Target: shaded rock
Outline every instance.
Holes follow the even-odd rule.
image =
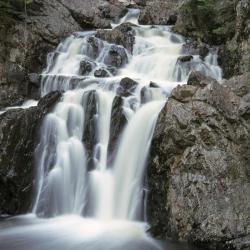
[[[117,89],[117,93],[118,95],[126,97],[132,94],[133,94],[134,91],[138,85],[139,84],[135,81],[129,78],[123,78],[120,83],[118,88]]]
[[[108,55],[105,57],[104,62],[106,64],[109,66],[113,66],[119,68],[123,66],[127,63],[128,63],[128,57],[126,51],[123,47],[114,45],[113,44],[110,48]]]
[[[90,73],[92,70],[92,63],[90,61],[86,60],[82,61],[81,60],[80,65],[79,74],[82,75],[83,75]]]
[[[123,101],[122,97],[118,96],[117,95],[114,99],[112,106],[111,120],[110,131],[110,139],[108,148],[109,156],[110,156],[109,161],[111,163],[113,162],[115,153],[118,148],[119,139],[121,136],[125,126],[127,124],[127,120],[124,114],[123,109]]]
[[[124,23],[120,25],[112,30],[97,30],[96,37],[97,37],[109,42],[109,43],[113,43],[118,45],[122,45],[125,49],[126,48],[131,54],[133,50],[133,46],[135,42],[135,33],[132,27],[133,27],[133,25],[129,23]]]
[[[140,96],[141,100],[141,104],[145,104],[146,103],[150,100],[151,100],[152,96],[152,94],[149,88],[145,86],[145,88],[144,86],[141,90]]]
[[[0,208],[0,214],[9,214],[13,215],[23,213],[27,213],[31,207],[31,197],[33,189],[34,177],[34,160],[33,158],[37,142],[37,134],[43,118],[53,107],[56,102],[60,99],[61,95],[59,92],[52,92],[40,100],[38,106],[30,108],[25,110],[19,109],[10,110],[1,115],[0,124],[0,197],[1,201]]]
[[[154,88],[159,88],[160,86],[158,84],[151,81],[149,85],[149,87]]]
[[[89,45],[88,50],[89,56],[93,58],[94,59],[96,59],[100,53],[103,48],[103,42],[99,39],[93,36],[92,36],[88,38],[88,43]]]
[[[204,58],[208,55],[209,51],[209,47],[208,45],[204,43],[191,40],[188,40],[183,46],[183,53],[187,54],[188,53],[194,55],[200,55],[200,56],[204,61]]]
[[[86,110],[85,111],[85,123],[84,127],[83,140],[88,156],[88,169],[90,170],[94,168],[94,161],[93,157],[94,147],[96,144],[98,140],[98,135],[94,132],[97,131],[97,115],[98,109],[97,105],[98,105],[97,95],[95,90],[91,90],[86,92],[85,91],[83,98],[84,103],[83,104]]]
[[[242,99],[234,93],[231,89],[213,81],[205,86],[180,86],[173,90],[172,94],[159,116],[153,138],[148,169],[149,195],[148,209],[149,221],[152,226],[151,231],[154,236],[164,238],[171,237],[176,239],[185,240],[207,249],[236,249],[237,242],[247,250],[250,245],[247,239],[249,222],[250,202],[249,197],[245,195],[250,191],[250,149],[249,145],[250,133],[250,126],[247,120],[240,118],[239,110]]]
[[[38,88],[40,87],[41,75],[40,75],[36,73],[30,73],[29,75],[28,73],[29,81],[29,82],[33,84],[34,86]]]
[[[104,78],[105,77],[109,77],[109,73],[106,69],[102,68],[95,70],[94,75],[96,77]]]
[[[193,58],[193,56],[192,55],[189,55],[185,56],[180,56],[178,59],[179,62],[183,62],[182,63],[191,61]]]

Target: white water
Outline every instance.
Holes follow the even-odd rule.
[[[126,52],[128,63],[121,68],[115,77],[107,64],[109,57],[109,51],[112,45],[98,39],[94,39],[94,46],[88,41],[93,38],[94,32],[77,33],[71,36],[59,45],[55,52],[48,56],[48,65],[43,74],[42,85],[42,96],[53,90],[65,90],[63,98],[45,118],[42,125],[40,143],[36,151],[37,169],[37,187],[33,213],[41,217],[49,217],[50,219],[35,219],[34,225],[28,226],[23,229],[11,229],[6,232],[0,232],[0,238],[5,239],[14,232],[17,238],[21,238],[30,233],[33,238],[53,234],[57,242],[43,242],[34,249],[61,249],[58,238],[67,237],[65,249],[78,249],[79,244],[84,249],[100,249],[101,245],[105,238],[109,239],[109,246],[101,247],[103,249],[119,249],[119,244],[140,241],[146,242],[150,249],[159,249],[145,233],[147,227],[146,223],[137,223],[145,218],[144,181],[146,162],[157,118],[164,104],[168,94],[177,84],[185,84],[192,69],[198,70],[217,79],[221,79],[221,71],[217,64],[216,53],[211,52],[203,62],[196,54],[188,66],[178,64],[178,58],[182,53],[182,47],[185,41],[181,36],[172,33],[170,27],[151,26],[137,26],[136,31],[136,41],[132,55]],[[129,97],[123,97],[122,111],[127,119],[127,123],[119,138],[113,161],[109,161],[110,157],[108,147],[110,142],[112,111],[112,107],[120,81],[123,77],[130,77],[139,83]],[[87,59],[93,67],[87,74],[80,75],[80,62]],[[109,78],[98,78],[94,77],[94,70],[104,68],[109,71]],[[120,22],[131,21],[137,24],[137,12],[133,10]],[[147,90],[146,101],[142,102],[141,95],[144,86]],[[157,83],[161,88],[149,88],[150,81]],[[92,117],[91,130],[86,128],[90,123],[90,117]],[[92,150],[88,150],[89,144],[94,143]],[[95,101],[91,103],[90,96],[95,96]],[[88,131],[89,142],[84,139]],[[66,248],[69,243],[77,245]],[[19,249],[28,249],[25,244]],[[94,110],[92,115],[88,113],[90,109]]]

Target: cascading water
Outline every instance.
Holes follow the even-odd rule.
[[[95,37],[95,32],[75,33],[60,44],[56,51],[48,55],[48,65],[42,76],[42,96],[54,90],[61,90],[65,91],[62,99],[51,113],[47,115],[43,122],[40,141],[36,151],[36,158],[38,171],[36,195],[32,212],[40,217],[50,217],[51,219],[37,219],[37,223],[26,230],[34,231],[41,236],[47,230],[59,230],[63,227],[67,233],[72,235],[70,239],[66,237],[73,245],[63,249],[79,249],[79,245],[84,246],[88,249],[124,249],[116,246],[122,246],[124,239],[135,242],[145,240],[148,246],[141,249],[154,249],[158,248],[145,233],[145,224],[135,222],[144,218],[143,211],[144,188],[143,183],[146,161],[157,117],[163,106],[169,92],[177,85],[186,83],[191,70],[198,70],[219,80],[223,77],[221,71],[217,64],[216,51],[211,51],[204,61],[197,55],[193,55],[192,61],[186,65],[181,64],[178,59],[182,54],[182,47],[185,41],[182,37],[171,32],[171,27],[153,26],[136,26],[135,31],[135,40],[133,56],[121,46],[110,44]],[[121,95],[123,104],[120,110],[128,121],[119,136],[112,162],[109,148],[112,130],[111,126],[113,105],[116,96],[119,92],[121,79],[129,77],[136,81],[135,85],[129,91],[129,95]],[[110,243],[109,247],[101,247],[94,244],[93,239],[100,238],[99,245],[106,237],[114,234],[119,239],[114,246]],[[138,10],[131,10],[120,22],[131,21],[137,25]],[[42,243],[36,249],[61,249],[60,245]],[[153,88],[148,86],[151,81],[156,82],[159,88]],[[8,238],[8,231],[4,234],[0,232],[0,239]],[[16,231],[19,238],[27,232]],[[114,50],[119,56],[114,64]],[[97,77],[97,72],[105,72],[101,76]],[[129,249],[134,249],[141,244],[136,244]],[[68,231],[76,226],[79,230]],[[46,228],[44,221],[50,224]]]

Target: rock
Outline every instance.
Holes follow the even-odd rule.
[[[248,249],[250,245],[248,240],[249,230],[250,198],[246,195],[250,189],[250,149],[249,145],[250,133],[250,126],[248,121],[241,117],[239,110],[241,105],[242,98],[238,96],[228,87],[213,81],[205,86],[195,85],[196,86],[183,85],[174,89],[165,106],[159,115],[152,143],[149,160],[148,177],[149,194],[148,199],[148,216],[149,222],[152,226],[151,231],[152,235],[165,239],[170,236],[175,239],[184,240],[206,249]],[[244,248],[235,248],[240,245]]]
[[[40,75],[36,73],[30,73],[29,75],[28,73],[29,81],[29,82],[33,84],[34,86],[38,88],[40,87],[41,75]]]
[[[79,74],[81,75],[85,75],[90,73],[92,70],[92,64],[94,64],[87,60],[83,60],[85,61],[81,61],[80,64]]]
[[[145,4],[146,5],[142,10],[139,17],[139,23],[141,24],[150,25],[154,24],[155,25],[173,25],[176,23],[177,19],[177,9],[181,1],[177,0],[178,1],[170,0],[153,0],[155,1],[149,0],[151,1],[146,1]]]
[[[40,100],[38,106],[23,110],[24,109],[19,109],[9,110],[0,116],[0,194],[1,201],[0,206],[0,214],[8,214],[13,215],[18,214],[27,213],[31,207],[31,196],[33,191],[33,187],[35,175],[34,170],[34,158],[33,158],[37,143],[38,143],[37,138],[40,125],[43,118],[53,107],[56,102],[60,99],[61,95],[59,92],[52,92]]]
[[[187,83],[187,85],[198,86],[204,87],[210,83],[216,80],[213,79],[213,78],[205,76],[200,72],[198,71],[192,71],[189,76]]]
[[[159,88],[160,86],[158,84],[151,81],[149,85],[150,88]]]
[[[204,61],[204,58],[208,55],[209,51],[209,46],[207,44],[200,42],[192,40],[188,40],[183,46],[183,53],[185,54],[200,55],[200,56]]]
[[[170,97],[171,97],[181,102],[188,102],[192,100],[192,98],[196,92],[197,91],[197,87],[189,85],[185,85],[181,86],[179,85],[173,90]]]
[[[104,68],[100,68],[100,69],[95,70],[94,75],[96,77],[104,78],[105,77],[109,77],[110,76],[109,72],[105,69]]]
[[[133,25],[129,23],[124,23],[111,30],[97,30],[96,37],[97,37],[104,40],[110,42],[108,43],[113,43],[118,45],[122,45],[125,48],[131,53],[133,52],[133,46],[135,42],[135,33],[132,27],[133,27]]]
[[[103,48],[103,42],[99,39],[93,36],[92,36],[88,38],[88,42],[89,46],[88,49],[88,53],[91,58],[96,59],[99,55],[101,51]]]
[[[117,94],[124,97],[130,96],[134,91],[138,85],[139,84],[135,81],[129,78],[123,78],[120,83],[118,88],[117,89]]]
[[[126,51],[122,46],[112,45],[110,48],[110,49],[107,56],[105,57],[104,62],[105,64],[109,66],[113,66],[117,68],[123,67],[127,62],[128,64],[128,57]]]
[[[88,157],[88,169],[90,170],[94,168],[95,166],[93,165],[94,161],[93,157],[94,147],[96,144],[98,140],[98,135],[94,132],[97,131],[97,113],[98,111],[97,102],[98,104],[96,92],[95,90],[91,90],[86,92],[85,91],[83,98],[84,102],[83,104],[86,109],[85,114],[85,124],[83,136],[83,141],[87,151]]]
[[[190,62],[193,58],[193,56],[192,55],[189,55],[185,56],[180,56],[178,59],[178,61],[183,63],[186,62]]]
[[[248,72],[248,73],[230,78],[229,80],[225,80],[223,81],[223,85],[230,87],[235,93],[237,95],[241,97],[245,96],[246,95],[250,92],[250,72]]]
[[[249,93],[243,97],[240,104],[239,113],[244,119],[248,119],[249,121],[250,115],[250,95]]]
[[[117,95],[114,99],[112,106],[111,120],[110,131],[110,137],[108,149],[109,154],[110,158],[107,160],[109,160],[109,164],[112,165],[116,151],[118,148],[119,139],[121,136],[125,126],[127,124],[127,120],[124,114],[123,109],[123,101],[122,97],[118,96]]]

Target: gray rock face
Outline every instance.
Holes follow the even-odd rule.
[[[198,85],[194,86],[188,85],[180,86],[174,89],[159,117],[153,139],[148,170],[149,184],[150,191],[148,212],[153,234],[159,237],[172,237],[177,239],[186,240],[209,249],[249,249],[250,201],[249,195],[250,189],[250,129],[249,120],[240,114],[240,109],[243,98],[237,95],[228,87],[212,81],[209,85]]]
[[[26,110],[18,109],[8,111],[0,116],[0,201],[1,199],[0,208],[0,214],[18,214],[27,212],[31,205],[31,197],[33,189],[34,179],[34,159],[33,159],[37,141],[37,137],[40,125],[43,118],[51,109],[61,96],[60,92],[52,92],[40,100],[37,107],[33,107]]]

